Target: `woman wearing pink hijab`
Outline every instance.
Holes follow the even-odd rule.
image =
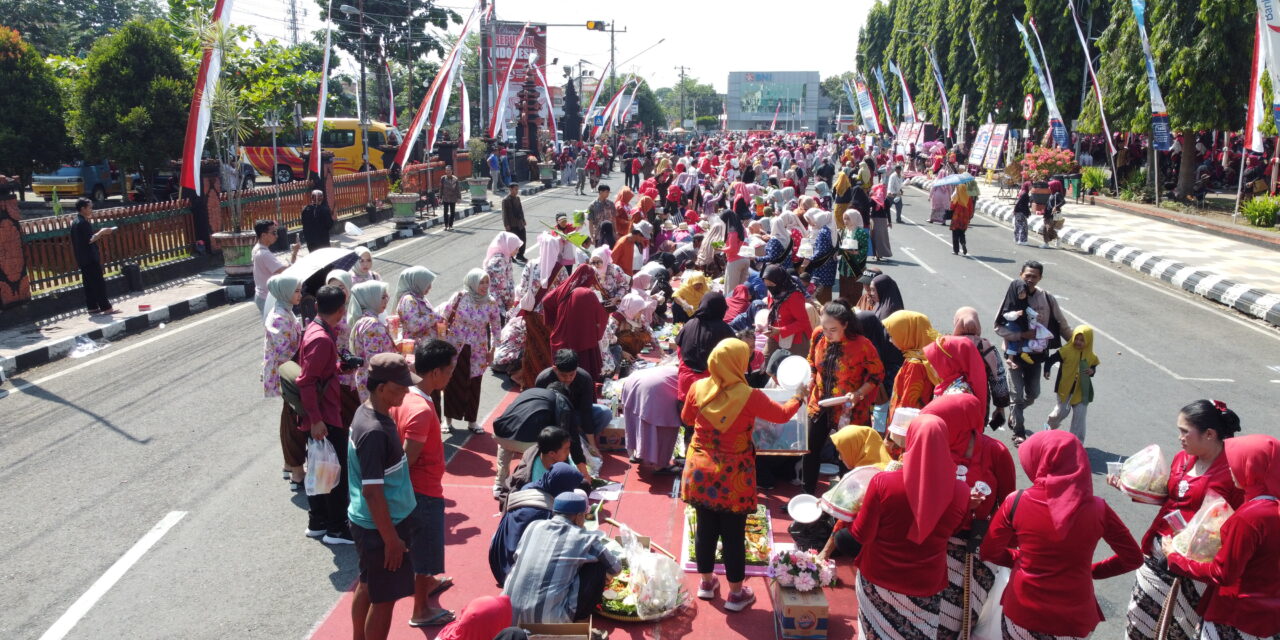
[[[931,212],[929,222],[936,224],[945,224],[945,211],[950,208],[950,204],[953,193],[953,187],[949,186],[936,186],[931,188],[930,195]],[[946,168],[941,168],[937,174],[937,181],[950,175]]]

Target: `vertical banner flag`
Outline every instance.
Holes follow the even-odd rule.
[[[631,93],[627,98],[625,108],[619,108],[615,114],[614,122],[614,126],[621,128],[626,125],[625,114],[628,113],[635,102],[638,91],[643,81],[642,79],[638,79]]]
[[[1172,145],[1172,137],[1169,124],[1169,118],[1158,83],[1153,59],[1145,26],[1145,12],[1146,4],[1145,0],[1131,0],[1131,5],[1134,12],[1145,57],[1152,116],[1152,144],[1158,151],[1168,151]],[[1273,82],[1276,76],[1273,69]]]
[[[498,87],[491,120],[488,130],[488,137],[492,138],[496,136],[500,128],[505,128],[505,114],[507,98],[507,89],[519,57],[517,54],[530,26],[530,22],[526,22],[521,30],[520,35],[512,49],[512,55],[507,69],[502,75],[503,80]]]
[[[781,106],[781,100],[779,100],[775,109],[775,113],[769,129],[771,131],[775,130],[777,122],[778,116]]]
[[[1032,68],[1035,73],[1043,95],[1045,99],[1049,115],[1049,122],[1055,143],[1062,148],[1068,148],[1070,144],[1069,137],[1056,103],[1053,92],[1042,69],[1035,50],[1032,46],[1027,31],[1021,22],[1015,16],[1014,20],[1028,54]],[[1134,0],[1138,2],[1143,0]]]
[[[959,119],[957,123],[957,136],[958,142],[962,147],[966,138],[966,125],[965,121],[967,106],[967,95],[962,95],[962,103],[959,114]]]
[[[890,133],[896,134],[896,128],[894,124],[894,118],[892,113],[889,108],[887,97],[887,92],[881,69],[877,67],[873,69],[881,95],[882,101],[882,107],[886,115],[885,124]]]
[[[462,46],[474,23],[479,11],[478,4],[465,21],[461,32],[453,48],[443,60],[440,69],[430,85],[398,151],[394,163],[403,168],[422,130],[432,113],[431,106],[437,102],[436,98],[444,84],[452,82],[451,73],[456,70]]]
[[[394,83],[393,81],[389,61],[385,61],[384,63],[387,74],[389,95],[389,116],[388,121],[393,128],[398,127],[395,100]]]
[[[538,85],[542,91],[546,109],[548,127],[553,145],[557,153],[560,149],[560,143],[555,122],[554,114],[554,110],[548,86],[540,67],[536,65],[529,65],[535,75]]]
[[[728,119],[727,112],[727,98],[722,100],[722,112],[721,116],[722,128],[723,131],[727,131],[727,123]]]
[[[325,46],[320,77],[320,86],[310,159],[308,171],[318,176],[322,176],[322,133],[325,116],[327,96],[327,83],[329,67],[332,29],[331,30],[331,20],[326,22],[326,33]],[[330,3],[330,13],[332,8]]]
[[[971,30],[968,30],[967,33],[969,41],[975,57],[975,62],[978,62],[980,59],[977,46]]]
[[[1260,10],[1256,20],[1255,33],[1256,37],[1252,60],[1250,88],[1245,132],[1244,147],[1256,153],[1264,153],[1264,137],[1258,130],[1265,117],[1261,81],[1266,63],[1267,41],[1263,15]]]
[[[1074,0],[1066,0],[1072,16],[1074,25],[1083,48],[1090,79],[1094,89],[1098,104],[1100,118],[1106,139],[1110,155],[1114,156],[1117,151],[1115,147],[1106,117],[1102,92],[1094,71],[1092,59],[1087,39],[1080,27],[1079,21],[1074,8]]]
[[[469,100],[465,80],[459,75],[460,109],[460,124],[458,144],[460,148],[465,148],[466,143],[470,135],[470,115]]]
[[[604,79],[609,74],[610,65],[606,64],[598,80],[590,102],[585,112],[585,119],[589,124],[592,120],[597,104],[605,84]]]
[[[949,105],[942,74],[939,67],[935,52],[931,48],[925,52],[928,54],[939,93],[945,134],[947,138],[951,138],[951,121]]]
[[[1266,28],[1259,32],[1266,35],[1264,53],[1270,75],[1273,92],[1273,100],[1272,105],[1273,117],[1278,127],[1280,127],[1280,86],[1280,9],[1277,5],[1277,0],[1257,0],[1260,18],[1264,23]]]
[[[626,80],[607,104],[602,114],[602,124],[598,126],[592,126],[591,137],[594,140],[611,121],[614,111],[617,107],[620,100],[627,89],[632,79]]]
[[[871,98],[870,92],[864,79],[858,78],[855,82],[857,87],[858,105],[864,120],[875,134],[882,133],[882,129],[874,103]]]
[[[918,119],[911,95],[903,74],[894,61],[890,60],[888,63],[889,71],[899,78],[903,91],[902,101],[904,112],[904,120],[909,123],[913,123]]]
[[[221,68],[221,51],[215,47],[209,46],[204,48],[192,98],[184,139],[184,149],[180,181],[182,187],[194,190],[196,195],[201,195],[201,182],[199,178],[199,165],[211,120],[211,107]],[[224,27],[228,25],[232,7],[232,0],[217,0],[212,13],[211,23]]]
[[[1049,60],[1044,50],[1043,45],[1034,17],[1031,17],[1027,20],[1032,32],[1035,36],[1044,70],[1045,78],[1048,84],[1050,92],[1053,96],[1056,103],[1056,89],[1053,82],[1049,65]]]

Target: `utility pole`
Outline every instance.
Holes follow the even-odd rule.
[[[612,88],[616,83],[616,68],[614,64],[615,52],[615,21],[611,20],[609,23],[610,35],[610,87]]]
[[[298,15],[297,0],[290,0],[289,5],[289,15],[287,23],[287,28],[289,29],[291,37],[291,43],[296,46],[299,42],[299,30]]]
[[[682,65],[675,68],[680,69],[680,121],[678,124],[679,127],[684,127],[685,115],[685,80],[687,67]]]

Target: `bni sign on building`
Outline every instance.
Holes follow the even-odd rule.
[[[820,92],[820,74],[816,71],[777,71],[773,72],[730,72],[728,79],[727,103],[728,129],[736,130],[768,129],[777,113],[776,129],[780,131],[811,131],[821,134],[830,130],[833,113],[830,103]]]

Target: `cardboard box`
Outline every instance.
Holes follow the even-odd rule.
[[[774,608],[775,626],[778,638],[788,640],[825,640],[829,626],[828,611],[828,602],[823,589],[815,589],[808,592],[801,592],[789,587],[780,586],[776,580],[769,580],[769,589]]]
[[[619,424],[612,423],[601,431],[597,436],[597,444],[599,449],[603,452],[626,452],[625,428],[621,426],[620,421],[615,421]]]
[[[540,640],[545,637],[557,640],[591,640],[592,623],[589,617],[586,622],[566,623],[529,623],[517,625],[522,629],[529,632],[531,640]]]

